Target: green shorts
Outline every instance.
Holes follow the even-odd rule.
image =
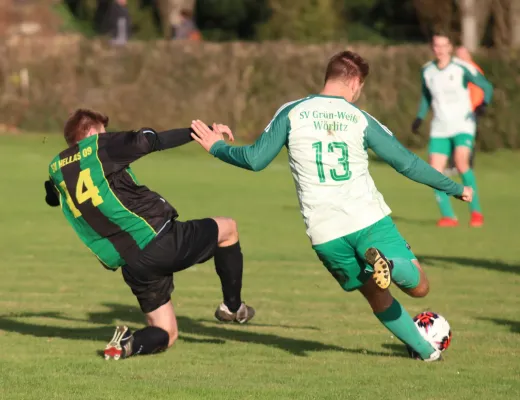
[[[403,259],[412,260],[416,259],[408,244],[401,235],[390,216],[386,216],[371,226],[325,243],[312,246],[321,261],[345,291],[353,291],[360,288],[370,278],[373,271],[372,267],[365,263],[364,254],[369,247],[374,247],[381,251],[388,259]]]
[[[430,138],[429,147],[429,153],[443,154],[449,157],[452,155],[454,148],[461,146],[470,148],[472,150],[474,146],[475,140],[475,136],[470,134],[461,133],[452,137],[446,138]]]

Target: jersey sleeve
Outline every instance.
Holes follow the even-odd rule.
[[[212,155],[229,164],[242,168],[254,171],[259,171],[267,167],[278,154],[287,141],[290,128],[290,124],[287,113],[279,110],[272,120],[254,144],[246,146],[229,146],[223,140],[216,143],[211,147],[210,152]]]
[[[417,114],[417,118],[424,119],[426,116],[430,108],[432,99],[431,93],[428,88],[425,81],[424,72],[421,72],[421,95],[418,112]]]
[[[479,87],[483,90],[484,94],[484,101],[487,105],[491,102],[493,94],[493,86],[484,76],[478,69],[472,66],[461,65],[464,70],[464,79],[466,84],[470,82]]]
[[[150,129],[144,128],[138,131],[120,132],[111,132],[102,134],[101,138],[106,140],[105,149],[110,160],[110,161],[120,167],[125,167],[140,158],[154,151],[156,140],[156,132]]]
[[[157,132],[149,128],[143,128],[137,131],[108,133],[104,134],[107,138],[106,150],[111,161],[119,167],[125,167],[140,158],[152,152],[164,150],[180,146],[192,141],[191,132],[190,128],[173,129],[161,132]]]
[[[414,181],[455,196],[462,195],[464,188],[462,185],[456,183],[433,168],[416,155],[405,148],[392,134],[389,130],[368,114],[365,113],[368,123],[365,133],[365,138],[367,147],[373,150],[377,155],[401,174]]]

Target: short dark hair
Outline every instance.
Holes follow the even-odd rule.
[[[343,51],[336,54],[330,59],[326,69],[325,82],[332,79],[337,79],[339,78],[347,80],[358,77],[362,83],[364,82],[369,73],[369,64],[358,54],[352,51]]]
[[[101,125],[105,127],[108,125],[109,119],[106,115],[90,109],[78,109],[70,115],[64,126],[64,137],[69,147],[74,145],[85,137],[90,129]]]
[[[453,43],[453,39],[451,34],[443,30],[439,30],[439,31],[434,32],[431,39],[432,43],[435,37],[443,37],[448,39],[450,43],[454,44]]]

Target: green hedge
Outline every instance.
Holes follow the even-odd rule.
[[[13,124],[24,129],[39,131],[59,130],[68,113],[79,106],[95,107],[109,114],[113,127],[126,129],[145,125],[157,128],[187,126],[194,117],[209,122],[217,121],[229,124],[244,139],[251,140],[261,131],[281,104],[321,90],[324,67],[332,54],[345,48],[345,44],[299,45],[286,42],[266,43],[227,43],[223,44],[162,42],[132,43],[124,48],[113,48],[103,42],[63,37],[52,42],[32,40],[0,49],[0,105],[0,123]],[[359,105],[384,123],[408,146],[422,146],[426,143],[427,126],[420,137],[411,136],[410,125],[416,113],[420,89],[420,66],[430,58],[427,47],[400,46],[396,47],[358,47],[354,48],[370,61],[371,72]],[[496,88],[494,101],[481,125],[480,147],[485,150],[520,147],[520,95],[517,89],[520,78],[520,54],[481,53],[477,59]],[[22,91],[17,74],[23,67],[29,69],[29,90]]]

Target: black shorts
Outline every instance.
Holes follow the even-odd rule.
[[[122,273],[125,281],[130,287],[137,299],[143,312],[148,313],[153,311],[169,301],[174,288],[173,279],[173,273],[183,270],[193,265],[203,263],[213,257],[218,244],[218,226],[215,220],[209,219],[194,220],[183,222],[171,220],[155,239],[142,250],[137,260],[122,267]]]

